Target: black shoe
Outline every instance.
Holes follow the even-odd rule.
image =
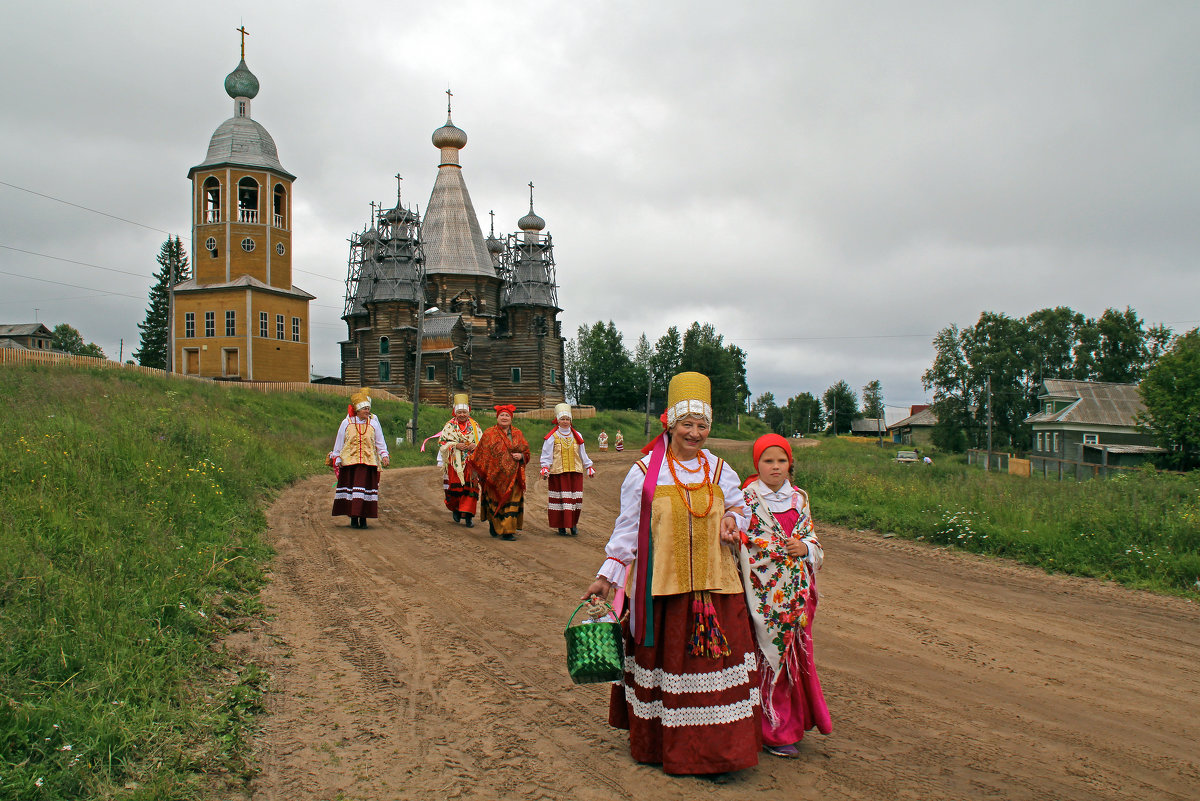
[[[469,514],[465,514],[461,517],[463,517],[465,524],[466,528],[471,528],[474,526],[473,515]]]
[[[359,529],[367,529],[367,521],[365,517],[359,517]]]
[[[574,537],[578,535],[577,528],[578,527],[571,527],[570,532],[570,536]]]
[[[501,534],[500,539],[508,541],[513,541],[517,538],[512,534],[506,533],[502,535]]]
[[[357,522],[357,517],[351,517],[350,520],[349,526],[352,528],[356,528],[358,527]]]
[[[452,515],[454,522],[459,522],[462,516],[460,511],[452,511]]]
[[[558,528],[557,531],[558,536],[568,536],[568,534],[565,528]]]
[[[498,537],[499,535],[497,531],[495,530],[493,522],[489,519],[489,530],[491,537]]]

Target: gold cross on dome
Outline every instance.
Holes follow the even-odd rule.
[[[245,38],[248,34],[245,28],[244,24],[236,30],[240,32],[241,36],[241,57],[243,61],[245,57]]]

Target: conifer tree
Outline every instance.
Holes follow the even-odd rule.
[[[169,238],[162,245],[157,259],[160,269],[154,274],[155,284],[150,288],[149,303],[144,322],[137,324],[141,332],[140,347],[132,355],[139,365],[155,368],[165,369],[167,364],[169,297],[172,275],[175,284],[187,278],[189,265],[188,258],[179,237]]]

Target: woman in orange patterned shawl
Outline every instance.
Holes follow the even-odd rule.
[[[481,489],[481,517],[489,523],[491,536],[511,541],[523,526],[524,494],[526,486],[525,469],[530,460],[530,447],[521,431],[511,425],[515,406],[507,404],[495,406],[497,423],[485,431],[480,439],[469,466],[479,478]]]

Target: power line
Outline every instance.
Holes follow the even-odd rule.
[[[127,295],[124,293],[116,293],[107,289],[96,289],[89,287],[82,287],[78,284],[70,284],[59,281],[52,281],[48,278],[36,278],[33,276],[24,276],[17,272],[8,272],[4,270],[0,270],[0,276],[11,276],[14,278],[24,278],[28,281],[39,281],[45,284],[54,284],[60,287],[69,287],[72,289],[85,289],[99,295],[119,295],[122,297],[132,297],[133,300],[146,300],[142,295]]]
[[[143,273],[136,273],[65,258],[37,252],[11,246],[0,244],[0,248],[40,257],[93,268],[134,276],[141,278],[150,278]]]
[[[177,237],[178,234],[105,212],[55,197],[0,180],[1,185],[48,199],[70,206],[134,225],[140,227]]]

